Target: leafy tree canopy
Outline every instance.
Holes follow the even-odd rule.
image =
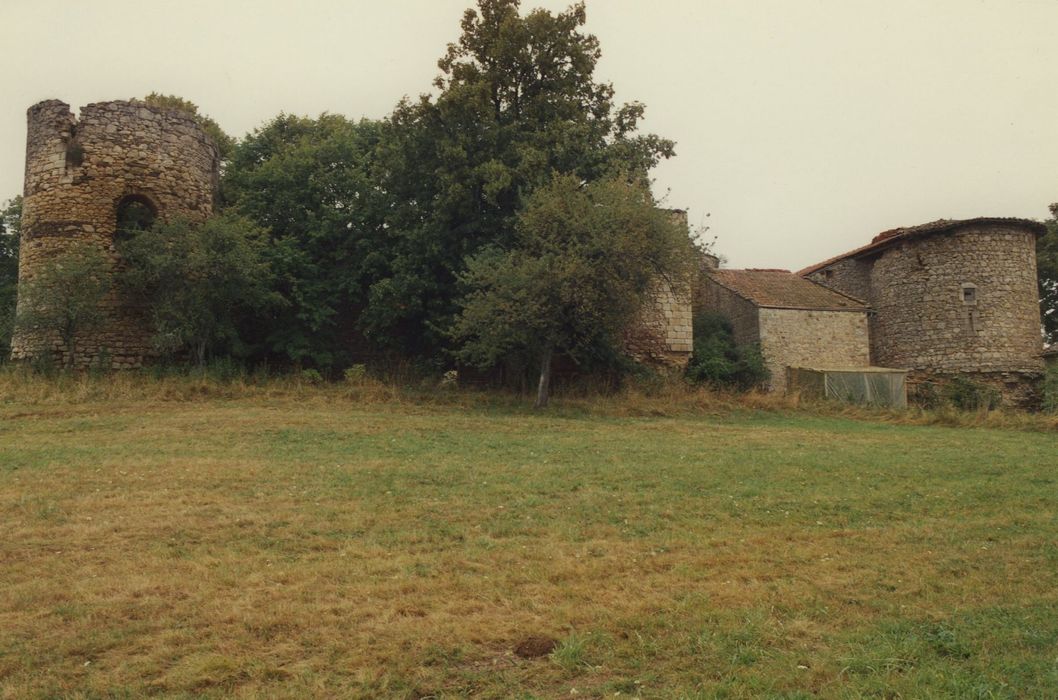
[[[378,161],[379,184],[391,200],[387,213],[389,270],[371,283],[361,325],[374,338],[423,355],[445,346],[446,330],[456,312],[457,280],[467,260],[487,246],[507,246],[514,240],[515,218],[526,197],[558,171],[589,182],[623,172],[641,180],[658,160],[673,155],[673,142],[651,135],[640,135],[637,129],[644,107],[637,103],[615,108],[612,87],[593,78],[600,51],[598,39],[581,31],[587,16],[582,2],[557,15],[540,9],[521,16],[518,0],[479,0],[478,7],[465,12],[461,36],[439,61],[438,95],[403,101],[385,122]]]
[[[364,303],[364,286],[389,270],[382,215],[388,201],[373,179],[372,164],[381,126],[371,121],[353,122],[340,116],[324,114],[315,119],[282,114],[244,138],[236,147],[222,184],[222,195],[228,206],[268,230],[273,244],[264,253],[275,274],[275,288],[289,303],[270,321],[261,325],[262,340],[269,351],[294,361],[306,361],[325,368],[342,362],[349,343],[349,321]]]
[[[199,124],[214,141],[217,147],[221,160],[225,161],[229,159],[235,146],[235,139],[225,133],[216,121],[209,116],[199,112],[199,107],[192,102],[176,95],[166,95],[156,92],[152,92],[141,101],[151,106],[167,109],[172,109],[184,112],[194,118]]]
[[[231,214],[224,214],[197,225],[181,220],[158,224],[148,230],[131,231],[131,237],[120,243],[120,252],[127,263],[121,275],[121,282],[127,293],[145,302],[149,308],[154,329],[153,342],[161,352],[170,355],[186,352],[200,364],[216,353],[247,355],[247,348],[239,331],[241,322],[277,304],[280,300],[270,289],[271,272],[265,259],[266,233],[247,220]]]
[[[658,209],[647,187],[615,178],[584,185],[572,175],[560,175],[549,185],[535,190],[518,219],[515,242],[510,249],[488,248],[468,260],[467,270],[459,277],[466,291],[451,334],[459,345],[456,354],[461,360],[484,368],[514,354],[531,357],[540,362],[540,388],[537,405],[546,405],[552,355],[558,351],[582,362],[601,349],[619,352],[623,337],[658,284],[685,278],[690,241],[668,212]]]
[[[109,261],[103,251],[97,246],[86,243],[73,243],[61,253],[54,256],[31,278],[22,282],[19,288],[20,301],[16,324],[41,342],[40,353],[49,353],[51,337],[59,337],[65,351],[65,365],[68,370],[73,367],[78,355],[77,342],[80,335],[99,326],[107,318],[103,302],[111,290]]]

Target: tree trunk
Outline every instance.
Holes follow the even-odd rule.
[[[544,352],[541,364],[537,398],[533,408],[538,409],[542,409],[547,407],[549,400],[549,389],[551,374],[551,365],[553,349],[549,346]]]

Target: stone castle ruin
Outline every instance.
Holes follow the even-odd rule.
[[[629,332],[629,349],[639,357],[677,366],[685,365],[692,351],[692,295],[694,309],[718,312],[732,320],[739,342],[759,344],[772,373],[772,389],[783,390],[787,368],[889,367],[909,370],[916,381],[967,375],[998,387],[1010,403],[1030,403],[1044,370],[1036,278],[1035,241],[1045,230],[1041,223],[1019,219],[981,218],[962,221],[942,221],[880,233],[870,244],[795,273],[772,270],[718,270],[714,259],[693,291],[662,283],[644,306],[642,329]],[[105,254],[111,275],[122,265],[114,244],[125,231],[178,217],[201,222],[213,214],[219,175],[218,147],[189,114],[133,101],[100,102],[83,107],[78,118],[63,101],[48,100],[29,108],[19,280],[30,281],[50,260],[75,244],[95,245]],[[142,308],[114,287],[105,303],[106,322],[79,338],[75,366],[86,367],[105,361],[112,368],[137,368],[155,356]],[[12,342],[12,358],[21,359],[47,354],[60,361],[65,349],[59,338],[18,328]],[[686,213],[673,210],[672,215],[686,229]]]
[[[78,119],[62,101],[48,100],[29,108],[19,279],[27,282],[53,257],[76,243],[98,246],[110,262],[112,273],[120,263],[114,244],[122,230],[149,226],[154,219],[186,218],[200,222],[212,215],[219,177],[219,156],[215,143],[190,116],[178,111],[153,107],[132,100],[93,103],[82,108]],[[115,288],[106,302],[106,323],[79,340],[75,365],[85,367],[106,357],[113,368],[136,368],[153,355],[149,330],[133,300],[124,299]],[[58,359],[64,350],[59,339],[20,329],[12,340],[12,358],[20,359],[51,352]]]
[[[213,212],[219,177],[219,156],[214,142],[191,117],[180,111],[154,107],[135,101],[113,101],[86,105],[75,118],[66,103],[50,99],[28,109],[28,129],[19,280],[28,281],[53,258],[77,243],[98,246],[109,260],[111,274],[121,265],[115,243],[125,230],[148,227],[156,219],[185,218],[194,221],[206,220]],[[106,323],[78,339],[75,367],[97,366],[102,358],[113,368],[138,368],[155,356],[150,329],[136,301],[123,298],[119,289],[113,289],[106,303]],[[656,292],[644,307],[641,332],[629,333],[639,342],[631,349],[644,359],[683,367],[691,354],[691,310],[689,292],[660,281]],[[61,361],[65,350],[60,339],[21,329],[12,340],[12,358],[25,359],[46,353]],[[672,212],[678,224],[687,229],[685,212]]]

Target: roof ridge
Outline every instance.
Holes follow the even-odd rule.
[[[763,269],[719,269],[708,271],[708,278],[720,287],[760,308],[848,311],[869,311],[869,306],[861,300],[800,276],[788,270]]]

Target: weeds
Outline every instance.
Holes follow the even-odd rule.
[[[590,666],[587,655],[588,638],[582,635],[572,634],[561,641],[551,654],[551,658],[555,663],[568,672],[572,673]]]

